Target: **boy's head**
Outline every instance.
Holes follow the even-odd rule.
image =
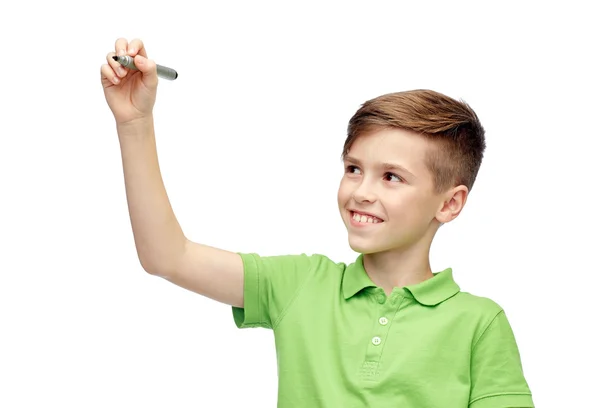
[[[482,161],[485,145],[484,130],[475,113],[467,104],[430,90],[415,90],[384,95],[365,102],[350,120],[342,155],[346,172],[340,183],[338,202],[342,217],[349,231],[350,246],[359,253],[371,253],[411,247],[418,243],[428,247],[439,225],[450,221],[458,215],[464,206],[468,193],[472,188]],[[360,214],[371,214],[376,218]]]

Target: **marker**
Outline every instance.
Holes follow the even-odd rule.
[[[174,80],[178,77],[178,73],[174,69],[165,67],[160,65],[156,64],[157,70],[157,76],[170,80]],[[112,58],[123,66],[133,70],[138,70],[134,63],[134,58],[130,56],[126,55],[124,56],[113,56]]]

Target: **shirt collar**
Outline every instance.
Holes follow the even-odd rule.
[[[414,285],[406,286],[405,289],[420,303],[427,306],[433,306],[443,302],[453,296],[461,290],[453,278],[452,268],[448,268],[440,272],[434,273],[434,277]],[[355,262],[347,266],[346,270],[343,276],[342,287],[344,298],[348,299],[364,289],[370,287],[376,287],[365,271],[363,263],[363,254],[360,254]]]

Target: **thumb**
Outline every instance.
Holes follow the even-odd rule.
[[[156,65],[154,61],[146,58],[138,54],[134,58],[134,63],[137,69],[143,74],[142,79],[143,83],[148,87],[153,88],[157,86],[158,81],[157,70]]]

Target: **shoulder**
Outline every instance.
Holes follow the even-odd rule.
[[[323,284],[327,282],[333,283],[334,282],[337,284],[342,278],[349,265],[344,262],[337,261],[324,254],[316,253],[310,255],[304,254],[302,256],[306,256],[310,265],[311,273],[311,277],[320,284]]]
[[[346,264],[335,261],[325,255],[317,253],[303,253],[284,255],[260,255],[256,253],[242,253],[238,253],[241,257],[244,265],[244,269],[248,272],[255,270],[263,274],[280,273],[288,274],[295,273],[303,275],[309,275],[314,274],[321,275],[325,272],[341,273],[346,269]]]
[[[451,300],[452,306],[462,311],[480,314],[488,316],[491,315],[495,315],[502,311],[503,309],[497,302],[487,297],[475,295],[469,292],[459,291]]]
[[[321,253],[301,253],[292,255],[281,255],[266,257],[262,257],[255,254],[251,255],[254,261],[248,262],[248,269],[252,268],[251,264],[255,262],[256,269],[262,271],[260,274],[275,279],[283,279],[288,283],[294,280],[301,282],[303,287],[313,293],[317,291],[324,294],[337,288],[342,284],[344,277],[356,262],[348,263],[337,261],[328,256]]]
[[[273,258],[280,258],[283,260],[287,259],[305,263],[313,272],[320,273],[324,273],[343,274],[349,265],[343,262],[336,261],[326,255],[319,253],[302,253],[297,255],[286,255],[275,257]]]
[[[475,295],[471,293],[460,291],[452,298],[447,301],[447,306],[452,308],[455,313],[461,316],[475,325],[474,330],[475,338],[484,333],[490,326],[495,321],[500,317],[505,319],[504,310],[502,306],[497,302],[487,297]]]

